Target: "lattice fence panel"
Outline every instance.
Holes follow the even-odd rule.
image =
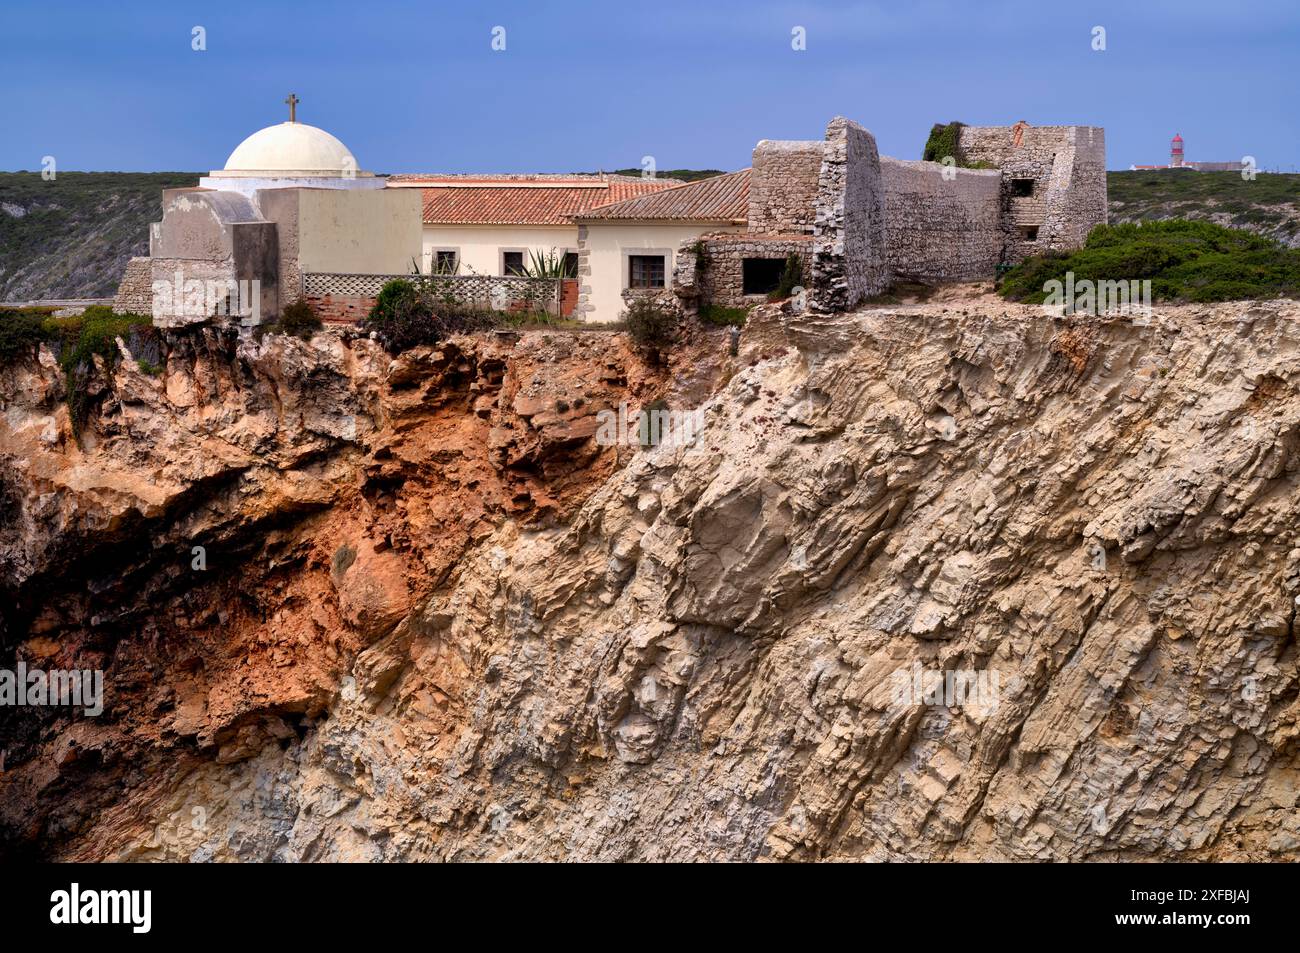
[[[313,296],[377,297],[384,284],[393,279],[401,279],[415,284],[435,299],[449,300],[493,310],[508,310],[512,308],[533,308],[559,313],[562,283],[558,280],[517,276],[455,275],[442,276],[416,275],[377,275],[334,273],[308,273],[303,275],[304,293]]]

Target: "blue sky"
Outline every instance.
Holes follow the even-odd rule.
[[[302,100],[298,119],[331,130],[371,171],[568,171],[637,166],[650,154],[660,168],[743,168],[759,138],[817,138],[832,115],[844,114],[873,130],[883,154],[917,159],[931,123],[956,119],[972,124],[1092,124],[1106,127],[1109,167],[1166,161],[1173,132],[1185,136],[1188,159],[1229,161],[1252,154],[1262,169],[1300,170],[1300,6],[1295,0],[1068,2],[1058,0],[858,3],[677,0],[632,3],[354,0],[350,2],[19,2],[7,0],[0,12],[0,169],[39,169],[43,155],[54,155],[60,170],[191,170],[219,168],[242,137],[287,116],[282,100],[292,89]],[[191,50],[192,27],[205,27],[207,50]],[[806,28],[806,51],[790,48],[795,26]],[[505,27],[505,51],[491,49],[493,27]],[[1105,27],[1106,50],[1092,50],[1095,26]]]

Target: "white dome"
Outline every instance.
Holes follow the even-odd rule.
[[[286,122],[261,129],[247,138],[237,146],[228,159],[223,170],[225,174],[266,177],[329,177],[351,174],[366,175],[359,171],[357,162],[344,144],[331,134],[317,127],[297,122]]]

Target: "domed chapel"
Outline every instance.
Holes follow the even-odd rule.
[[[406,273],[421,244],[421,197],[418,190],[385,188],[386,178],[361,169],[350,148],[328,131],[297,121],[298,96],[289,94],[289,120],[256,131],[236,146],[223,167],[201,178],[197,187],[164,190],[162,220],[151,225],[149,257],[133,260],[124,279],[127,297],[139,299],[138,309],[153,314],[156,325],[169,326],[200,322],[228,308],[247,326],[275,320],[283,307],[301,296],[303,273],[324,272],[364,275]]]

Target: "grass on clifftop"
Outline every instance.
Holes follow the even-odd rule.
[[[1076,284],[1085,279],[1095,282],[1151,279],[1152,300],[1202,302],[1300,296],[1300,249],[1290,249],[1270,239],[1243,230],[1227,228],[1204,221],[1171,220],[1096,226],[1082,249],[1071,253],[1056,253],[1030,258],[1008,271],[999,283],[998,290],[1007,299],[1041,304],[1047,298],[1046,283],[1052,280],[1064,282],[1067,271],[1073,273]]]

